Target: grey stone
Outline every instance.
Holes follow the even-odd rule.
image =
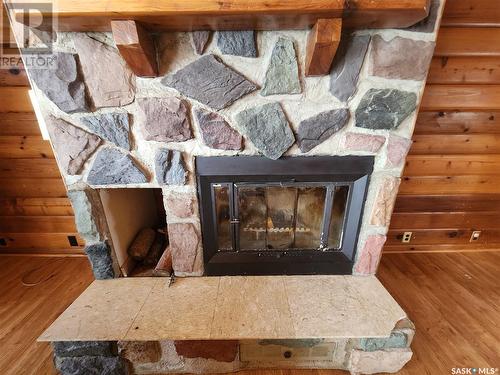
[[[85,357],[65,357],[61,358],[57,357],[55,359],[55,368],[60,371],[62,375],[126,375],[129,373],[125,361],[119,357],[83,356]]]
[[[47,119],[47,128],[59,163],[64,172],[70,175],[74,175],[78,174],[87,160],[94,152],[98,147],[101,142],[100,138],[81,129],[63,120],[50,116]]]
[[[233,55],[245,57],[257,57],[257,49],[255,37],[255,33],[252,29],[252,31],[217,31],[217,43],[218,47],[222,54],[229,55]]]
[[[129,115],[126,113],[107,113],[105,114],[88,116],[81,118],[82,123],[88,127],[92,132],[98,135],[102,138],[114,144],[127,150],[130,150],[129,131],[130,131],[129,120]]]
[[[364,338],[360,340],[360,349],[366,351],[374,351],[387,349],[394,348],[404,348],[408,346],[408,341],[407,336],[404,332],[393,331],[389,338]]]
[[[174,97],[168,97],[166,98],[149,98],[137,100],[138,104],[144,115],[141,124],[142,131],[145,139],[150,141],[167,142],[181,142],[192,138],[192,134],[189,121],[187,105],[184,101]]]
[[[415,110],[417,102],[417,97],[415,93],[407,92],[394,89],[370,89],[364,96],[361,101],[356,110],[356,127],[372,129],[394,129],[398,127],[405,118],[406,118]]]
[[[126,105],[132,102],[135,96],[135,76],[129,68],[119,53],[117,49],[101,42],[83,33],[75,33],[73,37],[73,42],[78,54],[81,64],[86,85],[93,103],[96,108],[109,107],[118,107]]]
[[[179,151],[164,149],[160,149],[155,156],[155,167],[157,180],[160,184],[173,185],[185,185],[187,178],[187,174],[182,157],[182,153]]]
[[[121,152],[115,149],[105,148],[98,153],[87,178],[87,182],[92,185],[104,185],[127,184],[136,184],[148,182],[145,175],[136,165],[130,155]]]
[[[431,3],[428,17],[414,25],[407,28],[406,30],[411,31],[427,33],[431,33],[434,32],[440,6],[440,0],[431,0]]]
[[[111,279],[115,277],[113,266],[113,262],[111,256],[111,252],[109,247],[106,242],[100,242],[85,247],[85,251],[91,264],[94,276],[98,280]]]
[[[262,154],[271,159],[277,159],[294,144],[295,139],[284,113],[279,103],[270,103],[262,106],[245,110],[239,113],[236,117],[239,129],[255,146]]]
[[[273,49],[270,62],[266,72],[264,84],[260,94],[264,96],[280,94],[297,94],[301,93],[301,88],[299,78],[298,66],[293,41],[285,38],[279,38]]]
[[[55,355],[59,357],[70,357],[93,356],[111,357],[117,355],[117,349],[116,342],[108,341],[57,341],[52,343]]]
[[[86,242],[98,242],[101,238],[96,222],[95,223],[92,207],[92,203],[89,196],[86,191],[79,190],[77,191],[68,191],[68,196],[71,202],[75,216],[75,221],[78,232],[84,238]]]
[[[213,55],[208,55],[202,57],[173,74],[163,78],[162,83],[167,86],[174,88],[184,95],[196,100],[210,107],[218,110],[227,107],[238,99],[251,92],[256,90],[257,86],[235,71],[222,63]]]
[[[311,118],[305,120],[300,123],[297,133],[297,142],[302,152],[308,152],[326,140],[345,126],[350,118],[350,113],[348,109],[339,109],[337,110],[325,111]]]
[[[54,62],[56,66],[51,66],[45,69],[29,69],[30,76],[40,90],[61,110],[68,113],[88,111],[89,107],[86,100],[85,93],[85,86],[79,73],[76,60],[75,55],[67,53],[56,52]]]
[[[215,112],[210,112],[199,108],[195,108],[194,113],[198,122],[204,143],[209,147],[216,149],[229,150],[241,150],[242,146],[243,137],[227,123],[224,118]]]
[[[211,32],[212,31],[195,31],[191,32],[191,40],[193,44],[195,51],[198,55],[202,55],[210,38]]]
[[[355,93],[360,72],[368,47],[370,40],[370,35],[356,36],[351,34],[342,39],[338,50],[333,61],[332,68],[330,75],[330,92],[338,99],[342,101],[346,101]]]

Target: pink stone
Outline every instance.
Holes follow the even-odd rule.
[[[383,136],[358,133],[347,133],[345,140],[345,146],[348,150],[355,151],[362,151],[374,153],[378,152],[385,142],[386,138]]]
[[[411,80],[425,80],[433,53],[435,44],[433,42],[417,41],[400,37],[396,37],[389,41],[385,41],[379,34],[372,38],[372,44],[370,56],[370,71],[371,75],[387,78]]]
[[[93,103],[96,108],[107,107],[118,107],[126,105],[132,102],[135,96],[135,77],[121,57],[117,49],[113,48],[82,33],[78,33],[73,38],[75,47],[77,51],[81,64],[86,85]]]
[[[78,174],[86,161],[97,148],[101,142],[100,138],[81,129],[72,125],[66,121],[49,116],[47,120],[47,126],[57,158],[63,171],[70,175]]]
[[[189,273],[194,271],[194,266],[200,243],[200,237],[197,229],[193,223],[174,223],[172,224],[168,224],[168,232],[171,252],[172,256],[173,270],[176,272],[184,272]]]
[[[385,178],[380,187],[377,194],[376,200],[374,204],[370,221],[371,225],[388,227],[389,226],[392,213],[400,182],[400,178],[390,177]]]
[[[161,347],[159,341],[124,341],[118,343],[120,350],[120,356],[128,360],[133,364],[152,363],[160,361],[161,357]]]
[[[238,350],[239,342],[235,340],[191,340],[187,341],[174,341],[177,354],[187,358],[202,358],[215,360],[221,362],[231,362],[235,360]]]
[[[354,268],[356,274],[363,275],[371,275],[376,273],[380,259],[383,246],[386,240],[386,236],[382,235],[370,235],[366,240],[363,248],[358,256],[357,262]]]
[[[190,193],[179,193],[171,193],[166,196],[166,204],[165,204],[168,217],[187,218],[193,217],[195,215],[196,203],[196,199],[194,195]]]
[[[391,134],[388,139],[387,152],[387,167],[396,167],[401,166],[405,159],[407,155],[412,144],[412,141],[409,139],[401,137]]]

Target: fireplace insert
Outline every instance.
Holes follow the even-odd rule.
[[[261,157],[196,157],[196,168],[200,204],[205,270],[206,275],[289,275],[312,274],[351,274],[365,199],[374,160],[373,156],[315,157],[294,157],[272,160]]]

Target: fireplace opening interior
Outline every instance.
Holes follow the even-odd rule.
[[[108,227],[116,258],[119,266],[125,276],[137,276],[151,275],[152,271],[156,267],[168,244],[166,228],[166,214],[164,209],[162,191],[158,188],[113,188],[111,189],[99,189],[100,196]]]

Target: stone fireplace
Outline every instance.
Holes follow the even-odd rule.
[[[289,323],[296,331],[266,331],[256,338],[243,329],[227,332],[215,328],[207,335],[173,332],[143,333],[139,309],[127,323],[127,334],[83,334],[85,323],[77,335],[57,327],[76,318],[79,301],[41,339],[54,342],[57,367],[65,374],[88,365],[123,373],[224,372],[263,367],[296,368],[340,368],[356,373],[395,372],[410,359],[414,325],[375,278],[416,119],[416,115],[433,52],[441,7],[439,1],[433,1],[430,17],[408,29],[345,30],[329,76],[305,77],[307,34],[304,30],[155,33],[160,78],[138,78],[125,64],[109,33],[58,32],[54,47],[55,67],[28,71],[75,214],[78,232],[86,242],[86,251],[98,281],[95,288],[125,288],[116,282],[128,282],[123,298],[144,285],[152,287],[150,296],[166,311],[174,308],[157,296],[163,293],[180,305],[172,326],[193,325],[196,318],[183,318],[200,303],[181,305],[194,296],[214,310],[210,326],[216,325],[218,313],[238,283],[238,297],[255,296],[256,304],[266,299],[267,307],[279,300],[259,293],[283,288],[286,301],[279,307],[293,315]],[[330,303],[346,306],[332,311],[325,299],[314,304],[318,316],[334,315],[330,329],[308,316],[309,307],[300,305],[302,298],[313,298],[301,282],[324,291],[335,290]],[[131,277],[153,275],[141,268],[147,263],[153,269],[160,258],[167,256],[176,279],[159,294],[154,294],[159,279]],[[149,263],[130,249],[138,238],[148,243]],[[331,327],[343,324],[335,314],[358,317],[365,316],[363,325],[356,320],[340,332]],[[160,311],[143,301],[140,305],[154,315]],[[302,332],[297,327],[309,321],[316,321]],[[260,304],[250,321],[263,311]],[[238,323],[238,316],[225,321]],[[269,317],[269,326],[279,324]]]

